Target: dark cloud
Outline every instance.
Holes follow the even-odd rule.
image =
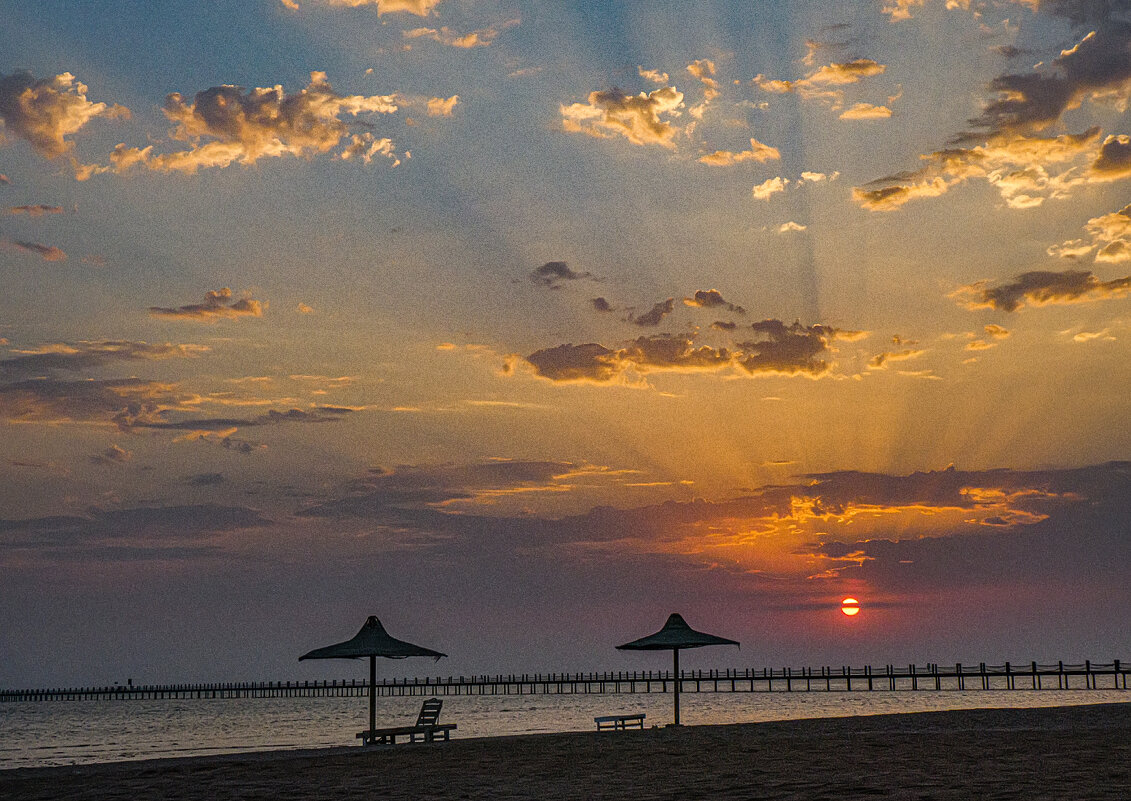
[[[190,477],[186,483],[191,486],[196,487],[208,487],[217,486],[225,483],[225,478],[222,473],[212,472],[210,473],[201,473]]]
[[[562,282],[593,278],[592,274],[588,272],[578,273],[569,268],[566,262],[558,261],[552,261],[544,264],[532,271],[529,275],[529,279],[535,284],[553,289],[561,288]]]
[[[1106,180],[1117,180],[1131,176],[1131,137],[1124,135],[1112,136],[1106,138],[1091,169],[1092,173]]]
[[[100,465],[107,465],[124,464],[132,459],[132,453],[129,451],[115,444],[111,444],[109,448],[102,452],[91,457],[91,462]]]
[[[539,376],[557,382],[587,381],[597,383],[608,383],[625,377],[626,372],[646,373],[652,371],[690,372],[719,370],[737,365],[750,374],[810,375],[815,378],[831,370],[828,362],[818,357],[830,352],[829,344],[836,338],[852,339],[860,336],[862,332],[842,331],[819,324],[806,327],[797,322],[788,326],[778,320],[764,320],[750,326],[755,338],[735,345],[734,349],[695,346],[693,339],[685,336],[662,334],[636,338],[616,350],[593,342],[577,346],[569,344],[538,351],[525,358]],[[736,328],[735,324],[717,323],[713,328],[730,331]]]
[[[172,385],[133,378],[100,380],[65,380],[47,378],[18,381],[0,385],[0,419],[16,422],[36,422],[85,421],[113,423],[124,429],[157,419],[165,410],[176,407],[189,398]]]
[[[0,238],[0,245],[2,245],[38,255],[44,260],[52,262],[64,261],[67,257],[65,252],[57,247],[34,242],[19,240]]]
[[[430,505],[471,499],[484,492],[504,492],[544,486],[576,469],[576,465],[568,462],[512,460],[493,460],[471,464],[449,464],[426,466],[401,466],[387,470],[378,468],[351,484],[348,496],[300,510],[297,514],[303,517],[382,517],[387,514],[399,519],[404,510],[421,509]]]
[[[200,431],[226,431],[231,429],[290,423],[325,423],[339,421],[344,416],[353,412],[351,408],[321,407],[311,411],[307,411],[293,408],[285,411],[269,410],[265,413],[251,418],[222,417],[206,418],[188,418],[176,421],[152,420],[136,423],[137,427],[165,430]]]
[[[591,300],[592,305],[595,310],[602,313],[615,311],[614,307],[603,297],[596,297]]]
[[[836,329],[819,324],[806,327],[797,321],[789,327],[779,320],[768,319],[753,324],[752,329],[758,338],[736,345],[741,352],[737,362],[741,367],[751,373],[804,374],[817,377],[829,371],[830,365],[821,357],[829,352],[829,344],[836,336]]]
[[[57,554],[72,550],[81,552],[92,551],[106,559],[105,548],[124,548],[135,557],[142,553],[152,558],[177,558],[176,548],[186,543],[209,538],[216,534],[266,526],[273,522],[251,509],[210,504],[188,506],[142,507],[107,511],[93,510],[84,516],[58,516],[12,520],[0,520],[0,552],[18,550]]]
[[[683,299],[684,304],[691,307],[702,308],[725,308],[729,311],[739,314],[745,314],[745,309],[741,307],[726,301],[718,290],[714,289],[707,290],[697,290],[692,297]]]
[[[1007,58],[1011,59],[1030,53],[1028,50],[1011,45],[998,45],[990,48],[992,52],[995,52]]]
[[[606,382],[616,378],[622,368],[617,352],[596,343],[588,343],[580,345],[566,344],[537,351],[526,357],[526,361],[533,365],[537,374],[553,381],[583,381]]]
[[[638,316],[633,316],[630,318],[633,323],[639,326],[646,327],[653,327],[659,325],[665,316],[671,313],[674,309],[674,298],[670,298],[664,301],[658,302],[646,313]]]
[[[711,323],[711,328],[715,330],[726,331],[734,331],[737,327],[737,323],[730,321],[716,321]]]
[[[69,137],[80,130],[87,122],[97,117],[116,118],[130,115],[128,110],[120,106],[89,102],[86,97],[87,88],[68,72],[51,78],[37,79],[29,72],[19,71],[11,75],[0,74],[0,118],[5,130],[26,141],[44,157],[53,158],[63,155],[74,147]]]
[[[80,372],[102,367],[112,363],[123,361],[157,360],[172,358],[191,358],[210,349],[206,346],[189,344],[151,343],[140,341],[112,340],[99,340],[70,343],[57,343],[23,351],[21,355],[8,359],[0,360],[0,379],[8,380],[49,375],[61,372]]]
[[[969,309],[991,308],[1012,313],[1026,304],[1035,306],[1086,302],[1126,296],[1131,290],[1131,276],[1101,282],[1091,271],[1077,271],[1069,270],[1064,272],[1042,271],[1031,271],[1016,276],[1012,281],[992,286],[984,281],[961,287],[950,296]]]
[[[150,307],[148,311],[151,316],[158,318],[213,323],[221,319],[238,319],[246,317],[261,317],[265,306],[259,301],[246,297],[232,302],[232,292],[230,288],[225,287],[219,290],[206,292],[204,304],[191,304],[173,308],[163,307]]]

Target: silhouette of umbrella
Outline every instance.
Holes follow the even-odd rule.
[[[375,730],[376,704],[375,686],[376,678],[376,657],[399,659],[410,657],[431,657],[437,660],[448,655],[397,639],[389,635],[376,616],[369,616],[362,628],[352,639],[332,645],[312,650],[299,657],[299,661],[308,659],[357,658],[368,657],[370,670],[369,699],[369,731]]]
[[[684,649],[695,648],[713,645],[740,645],[737,641],[697,631],[691,628],[678,613],[672,613],[662,629],[651,635],[617,646],[617,650],[672,650],[674,666],[674,725],[680,725],[680,705],[679,650]]]

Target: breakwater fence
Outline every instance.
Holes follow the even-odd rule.
[[[1040,664],[1036,662],[968,665],[912,664],[904,666],[863,667],[777,668],[680,671],[678,679],[671,671],[525,674],[388,678],[375,683],[374,690],[379,697],[406,696],[624,694],[670,692],[677,680],[681,693],[921,691],[1030,690],[1127,690],[1128,663],[1116,659],[1112,663]],[[362,679],[142,685],[9,690],[0,690],[0,703],[13,702],[219,698],[350,697],[369,695],[369,681]]]

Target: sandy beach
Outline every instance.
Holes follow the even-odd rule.
[[[807,799],[1065,799],[1131,799],[1131,703],[1037,709],[995,709],[596,733],[592,732],[458,740],[431,745],[291,751],[6,771],[0,772],[0,799],[361,799]]]

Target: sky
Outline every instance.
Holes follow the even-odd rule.
[[[1131,4],[1125,0],[881,0],[724,3],[532,3],[519,0],[235,0],[0,3],[0,686],[361,677],[361,664],[296,662],[304,651],[351,637],[371,613],[394,635],[450,654],[445,662],[383,664],[386,675],[664,668],[654,655],[617,652],[613,646],[657,630],[671,611],[743,647],[688,652],[685,668],[1131,659],[1131,391],[1131,119]],[[860,599],[860,615],[839,612],[847,596]]]

